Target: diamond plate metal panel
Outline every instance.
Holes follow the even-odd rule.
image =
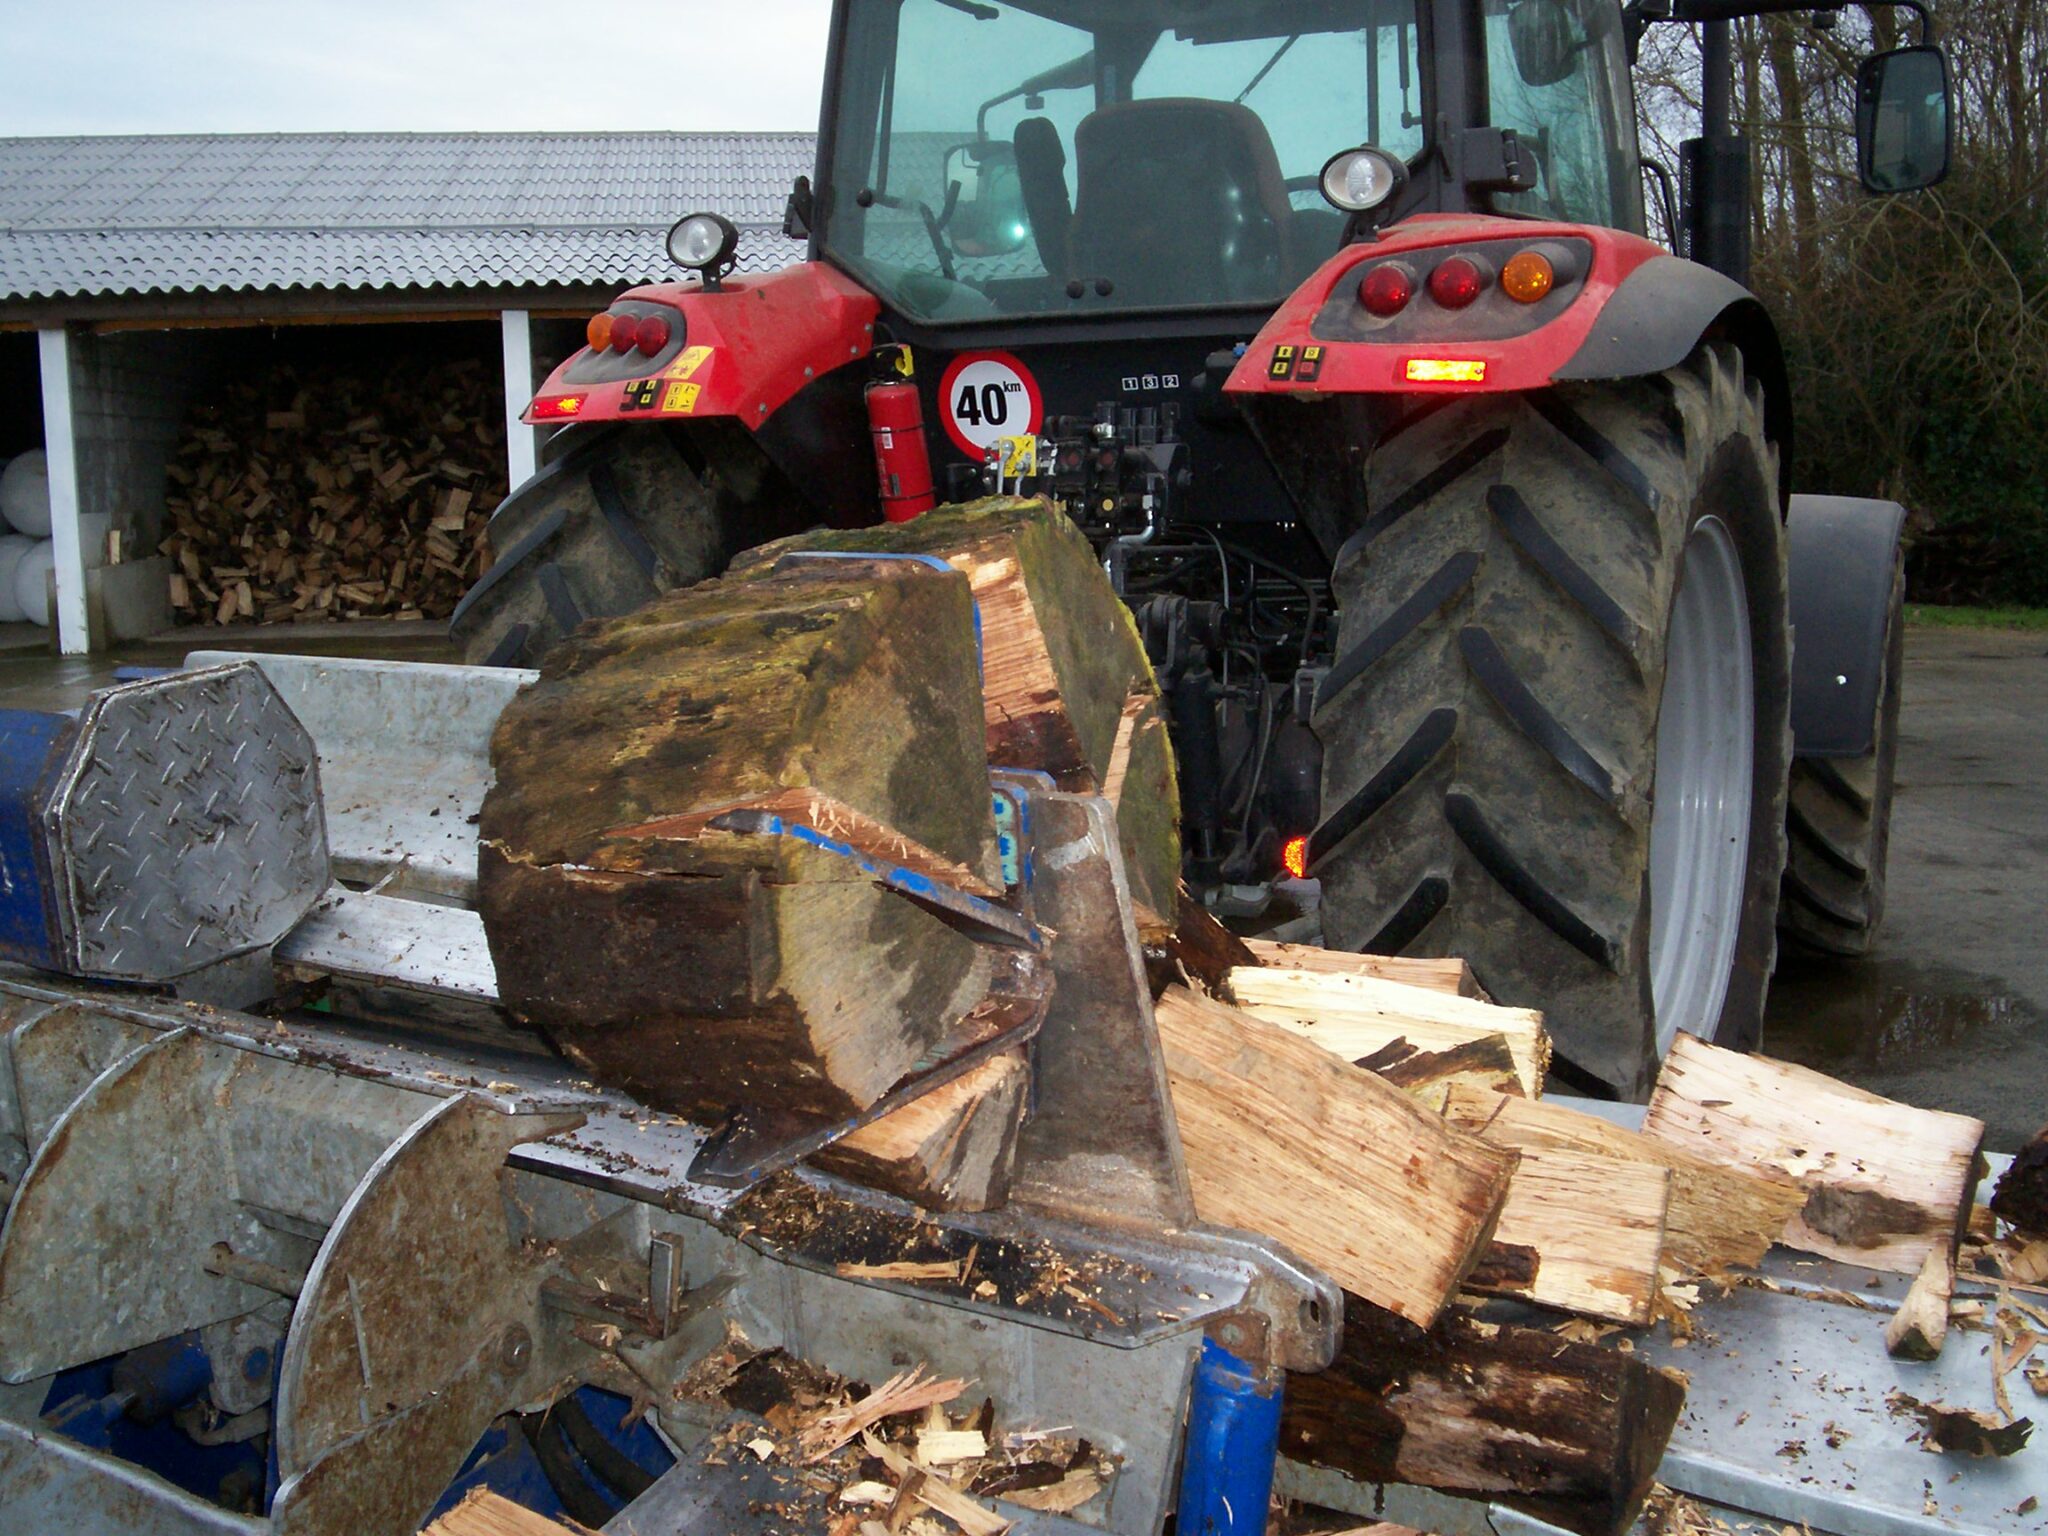
[[[328,854],[314,743],[258,667],[243,663],[127,684],[97,693],[81,716],[80,734],[44,814],[70,968],[77,974],[127,980],[164,980],[277,941],[308,912],[330,884]]]

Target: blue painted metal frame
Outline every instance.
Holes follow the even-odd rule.
[[[53,780],[76,735],[78,719],[72,714],[0,709],[0,958],[56,970],[62,949],[58,896],[41,824]]]

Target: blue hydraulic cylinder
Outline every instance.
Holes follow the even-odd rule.
[[[1262,1372],[1213,1341],[1205,1338],[1197,1365],[1190,1400],[1176,1527],[1183,1536],[1261,1536],[1265,1529],[1276,1460],[1283,1399],[1284,1374],[1276,1369]]]

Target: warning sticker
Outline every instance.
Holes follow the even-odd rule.
[[[1037,382],[1021,362],[1008,352],[963,353],[949,364],[940,383],[940,419],[949,438],[963,452],[978,461],[1002,439],[1037,435],[1043,423],[1043,402]]]
[[[689,382],[672,382],[667,385],[660,408],[664,414],[685,414],[694,412],[702,389],[700,384]]]
[[[712,356],[713,348],[705,345],[694,345],[684,349],[663,372],[662,377],[671,380],[689,380],[701,365]]]

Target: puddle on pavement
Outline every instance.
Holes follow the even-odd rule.
[[[1773,1055],[1828,1070],[1853,1065],[1866,1068],[1898,1069],[1937,1064],[1960,1051],[1991,1049],[2033,1029],[2037,1016],[2020,997],[1988,990],[1984,978],[1891,962],[1830,960],[1789,954],[1781,958],[1768,1001],[1764,1049]]]

